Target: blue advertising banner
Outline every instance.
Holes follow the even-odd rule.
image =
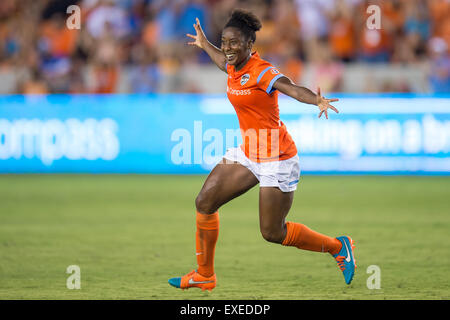
[[[224,95],[169,94],[165,95],[90,95],[0,96],[0,173],[159,173],[176,174],[207,173],[221,158],[228,148],[238,146],[242,141],[237,118],[233,108]],[[450,174],[450,95],[424,95],[402,94],[380,95],[340,95],[328,95],[340,99],[335,105],[341,113],[330,112],[328,121],[323,116],[319,120],[317,107],[300,103],[290,98],[281,97],[279,102],[281,118],[297,145],[302,173],[325,174]]]

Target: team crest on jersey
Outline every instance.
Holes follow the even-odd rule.
[[[250,76],[249,74],[245,74],[241,77],[240,84],[243,85],[248,82],[249,78],[250,80]]]

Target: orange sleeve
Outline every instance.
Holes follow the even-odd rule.
[[[270,94],[276,89],[273,89],[273,85],[277,79],[278,79],[284,76],[285,75],[281,74],[279,70],[271,65],[265,65],[260,68],[261,70],[258,75],[257,78],[257,85],[262,89],[268,94]]]

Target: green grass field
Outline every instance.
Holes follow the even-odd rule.
[[[317,231],[333,236],[348,234],[356,241],[355,255],[358,267],[352,284],[347,286],[334,260],[327,254],[304,251],[265,242],[259,233],[258,218],[258,187],[221,208],[221,227],[216,253],[217,288],[210,293],[195,289],[183,291],[168,286],[168,278],[181,275],[195,267],[195,214],[194,199],[206,176],[64,175],[2,175],[0,179],[0,299],[295,299],[450,299],[450,177],[361,177],[335,176],[329,177],[303,176],[288,219],[305,224]],[[66,286],[68,265],[78,265],[81,270],[81,290],[69,290]],[[366,271],[371,264],[381,268],[381,289],[368,290],[366,282],[369,275]]]

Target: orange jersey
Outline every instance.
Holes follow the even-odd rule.
[[[257,52],[253,52],[251,57],[241,70],[235,72],[235,67],[227,64],[226,69],[228,74],[227,89],[227,95],[237,114],[241,131],[243,143],[241,147],[245,154],[250,160],[258,162],[276,161],[289,159],[297,154],[297,149],[283,122],[279,119],[278,92],[272,87],[276,80],[283,76],[279,71],[268,62],[260,58]]]

